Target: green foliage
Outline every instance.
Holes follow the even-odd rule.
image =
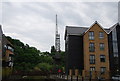
[[[55,46],[51,46],[51,53],[56,53],[56,51]]]
[[[53,57],[56,53],[55,47],[53,45],[51,48],[51,53],[47,52],[48,51],[44,52],[39,52],[41,51],[37,50],[37,48],[29,46],[28,44],[24,44],[24,43],[17,39],[12,39],[11,37],[7,36],[7,39],[13,44],[14,48],[14,55],[15,53],[14,60],[14,68],[15,70],[24,71],[38,70],[45,71],[49,71],[54,68],[62,68],[60,69],[64,68],[65,64],[65,59],[64,61],[65,57],[65,52],[60,52],[61,56],[61,60],[60,65],[56,65],[53,59]]]
[[[42,55],[45,56],[50,56],[50,53],[46,51],[47,52],[42,52]]]
[[[48,63],[40,63],[35,67],[38,68],[43,71],[50,71],[51,70],[53,66]]]
[[[39,55],[41,52],[34,47],[30,47],[28,44],[24,45],[25,44],[20,41],[16,39],[12,39],[11,37],[7,37],[8,40],[13,44],[14,48],[14,55],[15,53],[14,60],[14,69],[17,70],[27,71],[33,69],[35,66],[36,65],[39,63],[40,56]]]
[[[61,66],[64,67],[65,65],[65,52],[62,51],[60,52],[61,56]]]
[[[42,62],[52,64],[53,62],[53,61],[52,57],[48,56],[41,56],[41,64]]]

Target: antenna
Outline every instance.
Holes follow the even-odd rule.
[[[56,34],[58,34],[58,30],[57,21],[57,13],[56,15]]]
[[[60,52],[60,34],[58,34],[58,27],[57,22],[58,24],[57,19],[57,13],[56,16],[56,28],[55,33],[56,31],[55,36],[55,46],[56,52]]]

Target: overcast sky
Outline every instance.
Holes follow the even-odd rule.
[[[3,27],[2,28],[4,32],[5,35],[10,36],[13,38],[21,40],[21,41],[37,48],[42,51],[50,51],[50,48],[53,44],[54,46],[55,34],[55,16],[57,13],[58,17],[58,22],[59,32],[61,36],[61,49],[64,50],[64,39],[65,27],[68,26],[74,26],[89,27],[95,22],[93,21],[98,21],[103,27],[107,27],[108,28],[118,22],[118,3],[116,2],[2,2],[2,13],[0,11],[0,15],[2,14],[2,20],[0,20],[0,24],[2,22]],[[1,19],[1,15],[0,17]]]

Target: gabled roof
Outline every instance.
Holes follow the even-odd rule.
[[[65,38],[66,40],[66,36],[69,35],[83,35],[83,33],[89,28],[87,27],[82,27],[70,26],[66,26],[65,34]]]
[[[114,27],[115,29],[118,24],[119,26],[119,23],[114,24],[111,28],[110,26],[108,34],[112,31],[113,31]]]
[[[101,25],[96,21],[90,26],[91,27],[87,30],[86,30],[84,34],[86,34],[93,26],[94,25],[96,24],[99,25],[100,28],[107,34],[107,33]]]
[[[66,40],[66,36],[69,35],[83,35],[92,28],[94,24],[98,24],[103,31],[107,34],[108,34],[118,25],[120,25],[119,23],[117,23],[110,28],[104,28],[96,21],[89,27],[82,27],[70,26],[66,26],[65,34],[65,38]]]
[[[86,27],[78,27],[70,26],[66,26],[67,34],[80,35],[84,33],[88,28]]]
[[[110,30],[111,29],[105,28],[104,29],[107,33],[108,34]]]

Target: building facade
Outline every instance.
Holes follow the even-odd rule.
[[[2,30],[1,25],[0,27],[0,32],[1,40],[0,38],[1,44],[1,48],[0,49],[2,53],[1,52],[2,56],[2,65],[1,63],[2,67],[2,79],[7,79],[5,78],[9,77],[12,72],[13,67],[12,69],[13,65],[13,59],[14,53],[14,49],[13,45],[9,42],[3,33]]]
[[[68,26],[66,27],[65,36],[65,45],[66,59],[66,67],[65,65],[66,69],[65,67],[66,73],[68,75],[75,75],[75,71],[78,71],[79,74],[82,74],[82,70],[84,69],[84,65],[83,50],[83,35],[82,35],[84,30],[85,32],[87,29],[88,28],[80,27],[76,27]]]
[[[120,33],[120,26],[119,28],[116,24],[115,26],[117,27],[112,27],[108,29],[104,28],[96,21],[91,27],[74,27],[68,26],[66,27],[65,36],[65,42],[66,60],[66,74],[71,75],[71,72],[73,76],[76,69],[80,70],[79,71],[79,74],[83,76],[85,78],[98,79],[96,78],[109,79],[111,74],[113,73],[112,69],[114,68],[112,67],[117,67],[118,69],[116,69],[118,74],[118,70],[119,72],[120,66],[119,68],[120,64],[119,66],[120,62],[120,56],[119,52],[120,46],[118,40],[120,40],[119,31]],[[112,47],[117,45],[112,44],[115,42],[112,40],[116,40],[115,37],[117,37],[117,42],[115,41],[117,44],[118,51],[117,52],[117,58],[113,58],[114,53],[115,52],[116,55],[116,48],[115,51],[113,48],[115,47]],[[116,59],[117,59],[117,65],[115,66],[113,65],[116,63],[111,60]],[[118,34],[112,34],[113,31],[113,33],[115,32],[114,28],[117,28],[116,33]],[[114,74],[115,76],[116,74],[116,73]],[[113,53],[113,49],[114,51]]]
[[[120,26],[118,23],[116,24],[109,29],[108,37],[109,41],[108,39],[109,47],[109,51],[110,65],[111,76],[120,75]]]
[[[108,46],[108,39],[107,32],[96,22],[86,31],[85,32],[83,37],[83,41],[84,45],[83,44],[84,50],[83,49],[84,53],[84,64],[83,77],[90,77],[92,79],[97,79],[98,77],[101,78],[105,79],[109,79],[109,61]]]

